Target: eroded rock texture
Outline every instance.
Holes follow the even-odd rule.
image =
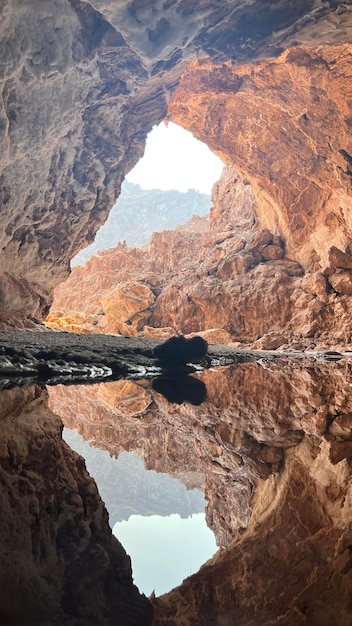
[[[225,554],[220,552],[193,577],[188,579],[175,591],[154,601],[155,623],[164,626],[169,625],[218,624],[224,625],[241,624],[251,626],[259,623],[293,626],[307,624],[349,624],[351,620],[350,592],[351,584],[351,533],[348,522],[351,504],[350,466],[331,466],[328,460],[325,446],[320,446],[318,454],[311,442],[287,452],[285,469],[279,477],[273,477],[257,488],[250,525],[239,540],[234,542]]]
[[[100,261],[94,261],[90,318],[86,326],[127,334],[158,326],[165,337],[177,330],[210,332],[215,337],[253,341],[272,331],[298,332],[307,339],[332,325],[335,340],[349,340],[351,281],[350,216],[350,51],[352,14],[350,4],[324,0],[294,2],[181,0],[147,2],[99,0],[2,1],[1,5],[0,98],[1,170],[0,302],[2,323],[32,325],[48,311],[54,287],[68,275],[70,257],[93,238],[116,198],[124,175],[141,156],[147,132],[167,115],[169,99],[190,59],[201,58],[186,73],[168,114],[189,128],[240,170],[247,204],[236,232],[229,203],[223,215],[214,207],[212,230],[157,236],[147,252],[122,250],[105,256],[111,270],[98,298],[93,283],[101,280]],[[210,483],[207,493],[221,541],[227,543],[230,525],[236,542],[180,589],[156,602],[156,624],[295,624],[349,623],[351,610],[350,463],[350,406],[344,400],[331,409],[329,379],[308,403],[313,409],[293,411],[289,403],[282,424],[271,401],[275,379],[268,377],[270,414],[237,430],[228,411],[211,394],[206,413],[182,406],[170,413],[165,400],[153,400],[164,420],[158,422],[170,466],[180,467],[186,451],[194,454],[194,438]],[[2,478],[3,484],[1,570],[1,619],[16,624],[148,624],[151,606],[134,591],[127,557],[111,536],[104,508],[81,462],[60,440],[60,422],[32,391],[2,395]],[[149,398],[145,389],[136,404],[131,388],[124,388],[125,410],[144,415],[139,424],[148,424]],[[119,390],[100,391],[100,398],[114,413]],[[189,245],[182,280],[179,274],[180,244],[186,237]],[[240,385],[241,379],[218,387],[237,406],[232,384]],[[171,447],[167,446],[172,419],[182,427]],[[227,489],[241,506],[225,511]],[[124,276],[113,295],[111,281],[116,269]],[[140,270],[147,254],[150,265],[141,282]],[[241,302],[252,311],[250,318],[235,307]],[[102,438],[113,430],[101,426]],[[333,381],[339,390],[343,378]]]
[[[248,2],[229,0],[221,5],[204,0],[197,2],[138,2],[134,0],[119,2],[96,0],[85,2],[77,0],[20,2],[4,0],[1,4],[2,42],[0,58],[1,72],[0,130],[2,139],[1,182],[1,312],[3,317],[34,315],[42,317],[50,306],[53,287],[68,276],[70,258],[82,247],[91,241],[117,196],[124,176],[143,153],[145,137],[153,125],[166,117],[168,99],[189,59],[197,55],[210,54],[215,59],[249,60],[259,55],[275,56],[292,42],[336,43],[349,41],[351,25],[350,7],[332,1],[298,2],[288,10],[286,2],[281,0],[273,6],[264,1]]]
[[[324,271],[310,269],[305,272],[303,266],[288,256],[284,238],[258,226],[258,204],[251,185],[233,167],[227,167],[213,190],[213,207],[209,217],[191,221],[175,231],[165,231],[153,234],[149,247],[130,249],[124,243],[93,258],[83,267],[75,267],[66,283],[57,288],[51,313],[48,318],[48,326],[79,332],[108,332],[130,336],[145,335],[163,338],[179,332],[186,333],[201,332],[210,343],[240,342],[257,348],[274,349],[287,344],[298,349],[351,343],[350,309],[352,305],[350,283],[352,257],[332,245],[329,252],[329,267]]]
[[[0,624],[21,626],[58,625],[145,625],[152,622],[151,608],[146,598],[140,595],[133,583],[130,560],[122,547],[113,536],[108,524],[108,516],[94,482],[87,472],[83,458],[73,452],[61,438],[62,420],[48,409],[46,392],[37,387],[1,392],[1,444],[0,451],[1,510]]]
[[[351,88],[350,71],[352,55],[352,47],[348,45],[342,47],[294,48],[286,51],[278,58],[261,60],[252,64],[239,66],[229,62],[217,65],[207,61],[195,62],[184,74],[182,80],[169,105],[169,115],[172,120],[191,130],[195,136],[204,141],[227,163],[234,164],[251,184],[257,201],[256,213],[259,225],[283,235],[289,256],[305,266],[325,269],[329,266],[328,251],[332,244],[344,250],[351,244],[351,220],[349,212],[351,201],[351,165],[352,161],[351,126],[352,113],[350,92]]]

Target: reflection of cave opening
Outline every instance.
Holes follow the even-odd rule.
[[[180,584],[184,578],[197,571],[202,564],[217,550],[214,535],[206,525],[204,511],[206,504],[203,492],[203,476],[193,473],[188,475],[185,469],[182,481],[167,474],[145,469],[142,459],[135,453],[122,452],[117,459],[113,457],[106,451],[92,446],[81,437],[77,431],[65,428],[63,435],[67,443],[85,458],[87,469],[96,481],[100,495],[109,513],[109,522],[114,533],[132,559],[134,582],[144,594],[149,595],[154,591],[159,595]]]

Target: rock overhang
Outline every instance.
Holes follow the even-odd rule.
[[[146,134],[166,116],[168,101],[189,61],[207,55],[216,61],[249,62],[260,56],[275,57],[291,45],[341,44],[351,40],[351,8],[344,3],[302,1],[288,7],[286,2],[241,2],[233,0],[219,6],[208,1],[194,2],[182,0],[146,2],[128,1],[116,3],[99,0],[90,2],[68,1],[59,4],[54,1],[44,3],[3,4],[3,22],[1,123],[4,145],[1,174],[3,226],[1,241],[2,272],[7,275],[1,286],[8,297],[4,299],[3,314],[11,315],[14,308],[5,303],[12,299],[10,284],[14,277],[23,281],[28,291],[16,307],[26,314],[43,315],[51,301],[53,288],[68,275],[70,258],[93,238],[119,193],[121,181],[143,153]]]

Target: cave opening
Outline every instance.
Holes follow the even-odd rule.
[[[63,393],[57,388],[49,388],[50,404],[65,421],[64,438],[70,446],[85,458],[88,471],[97,483],[99,491],[109,513],[111,529],[131,557],[135,583],[143,593],[160,595],[172,589],[193,573],[217,551],[214,533],[207,524],[204,477],[195,472],[182,472],[181,480],[177,478],[180,469],[167,475],[168,465],[166,458],[156,471],[144,469],[143,452],[130,451],[131,444],[117,448],[103,437],[95,436],[93,427],[87,427],[94,413],[104,422],[104,403],[113,415],[113,407],[126,406],[126,411],[117,411],[121,420],[144,419],[146,407],[137,384],[121,389],[118,383],[102,383],[98,392],[77,387]],[[82,250],[71,262],[74,277],[76,271],[84,275],[87,264],[87,278],[81,275],[80,284],[89,282],[90,294],[95,291],[95,302],[77,298],[77,289],[70,287],[70,279],[58,287],[47,324],[52,327],[58,325],[72,332],[100,332],[99,323],[87,328],[86,324],[99,317],[99,311],[93,308],[99,297],[89,265],[96,262],[92,256],[117,252],[147,247],[154,232],[172,231],[188,221],[203,222],[207,229],[213,184],[220,178],[224,164],[206,145],[194,138],[190,132],[175,124],[162,122],[148,134],[144,155],[123,182],[121,193],[106,222],[97,233],[93,244]],[[119,282],[119,272],[125,282],[128,270],[117,266],[112,274],[106,267],[99,280],[112,292]],[[133,315],[120,327],[105,327],[104,332],[135,336],[135,331],[143,335],[143,325],[133,328]],[[134,289],[128,283],[118,306],[123,307],[123,302]],[[67,418],[67,406],[72,414],[81,414],[78,423]],[[132,398],[132,403],[140,403],[140,411],[128,405]],[[132,278],[134,283],[143,281],[135,274]],[[78,427],[85,439],[75,430],[69,430]],[[131,297],[138,298],[138,290]],[[143,258],[139,268],[142,273]]]
[[[85,440],[78,431],[64,427],[63,439],[77,452],[84,457],[88,471],[96,481],[100,495],[104,502],[109,514],[109,522],[114,534],[131,557],[134,581],[141,593],[150,596],[153,591],[157,596],[167,592],[181,583],[183,579],[192,574],[217,551],[214,534],[206,524],[205,517],[204,477],[200,474],[184,472],[181,479],[160,471],[146,469],[142,457],[136,452],[123,452],[123,445],[117,458],[109,452],[109,445],[104,449]]]
[[[193,189],[201,193],[210,195],[214,184],[219,179],[224,164],[204,143],[198,140],[187,130],[172,122],[168,121],[153,127],[152,131],[148,134],[144,156],[127,175],[127,180],[139,184],[144,189],[151,189],[176,190],[183,192]]]
[[[171,122],[161,122],[151,130],[147,137],[144,155],[127,175],[121,187],[121,194],[112,208],[106,221],[97,232],[93,243],[79,252],[71,261],[71,267],[84,264],[92,255],[125,241],[129,247],[139,247],[148,244],[153,233],[176,228],[194,217],[206,217],[211,207],[211,194],[214,183],[219,180],[224,164],[204,143],[196,139],[191,133],[180,126]]]

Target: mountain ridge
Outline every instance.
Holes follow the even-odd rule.
[[[137,184],[124,180],[121,189],[121,194],[112,209],[107,220],[97,233],[93,243],[79,252],[71,261],[71,266],[82,265],[92,256],[100,251],[116,246],[119,241],[125,241],[129,247],[140,247],[147,244],[153,232],[158,232],[168,229],[173,229],[179,226],[196,215],[201,217],[207,214],[211,207],[211,199],[210,195],[200,193],[194,189],[189,189],[186,193],[177,190],[143,189]]]

